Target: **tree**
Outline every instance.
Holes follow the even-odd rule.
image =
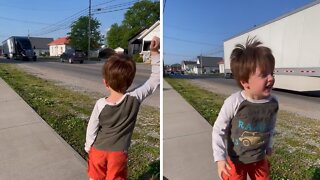
[[[125,13],[125,17],[122,23],[127,29],[131,29],[133,34],[132,35],[143,29],[148,28],[156,22],[160,17],[160,6],[159,2],[152,2],[148,0],[144,0],[136,3]]]
[[[111,27],[107,33],[107,46],[114,49],[118,47],[125,47],[121,45],[124,43],[121,41],[123,40],[124,28],[123,26],[119,26],[116,22],[115,24],[112,24]]]
[[[160,3],[159,1],[153,2],[149,0],[143,0],[134,4],[125,14],[124,20],[123,20],[121,25],[115,24],[112,25],[110,29],[107,33],[107,45],[110,47],[114,48],[119,46],[125,48],[128,46],[128,40],[134,35],[146,28],[148,28],[152,25],[158,20],[160,19]]]
[[[78,20],[72,23],[71,28],[71,32],[68,33],[70,40],[70,45],[75,49],[79,49],[84,51],[85,52],[89,51],[88,50],[88,23],[89,17],[87,16],[81,16]],[[96,18],[91,18],[90,24],[91,28],[90,45],[90,49],[94,49],[99,47],[99,43],[101,40],[100,32],[98,30],[101,24]]]

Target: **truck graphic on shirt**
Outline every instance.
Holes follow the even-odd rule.
[[[265,133],[255,132],[244,131],[239,138],[240,142],[242,142],[243,146],[247,146],[256,145],[264,143],[265,137]]]

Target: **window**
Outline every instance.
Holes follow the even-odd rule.
[[[144,41],[143,51],[147,51],[151,49],[150,48],[151,41]]]

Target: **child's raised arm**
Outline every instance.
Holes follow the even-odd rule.
[[[152,64],[151,74],[148,80],[141,86],[129,93],[129,95],[134,96],[141,102],[148,96],[152,94],[156,89],[160,83],[160,55],[159,51],[160,45],[160,38],[159,38],[155,36],[152,40],[150,45],[151,57],[151,66]]]

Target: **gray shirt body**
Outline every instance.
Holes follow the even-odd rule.
[[[244,100],[240,105],[236,114],[230,123],[228,128],[227,143],[227,147],[228,155],[233,162],[252,163],[264,159],[266,150],[270,140],[272,131],[273,131],[275,122],[274,116],[278,109],[278,103],[274,98],[269,101],[264,103],[254,103]]]
[[[276,119],[276,115],[278,110],[278,102],[274,96],[271,96],[266,99],[254,100],[246,98],[244,91],[240,91],[233,94],[226,99],[220,111],[217,119],[213,127],[212,136],[212,142],[213,154],[215,161],[225,160],[229,158],[234,162],[248,163],[257,162],[265,157],[266,148],[272,147],[272,139],[274,131]]]
[[[102,110],[99,116],[99,128],[96,139],[93,144],[96,149],[108,151],[113,151],[128,150],[132,134],[135,124],[140,105],[140,103],[135,97],[127,95],[120,103],[114,106],[106,105]]]

